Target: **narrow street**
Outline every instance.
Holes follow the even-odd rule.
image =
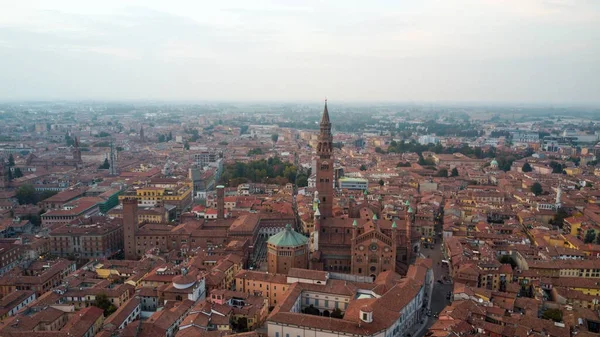
[[[421,329],[414,337],[422,337],[438,318],[433,317],[447,306],[451,302],[447,298],[448,293],[452,291],[454,285],[444,283],[444,284],[437,282],[445,276],[448,276],[448,268],[443,265],[441,261],[443,260],[444,256],[442,252],[442,243],[441,245],[442,238],[438,236],[437,240],[438,242],[430,248],[422,248],[421,252],[423,255],[432,259],[433,263],[434,276],[435,280],[431,300],[431,315],[424,324],[425,328]]]

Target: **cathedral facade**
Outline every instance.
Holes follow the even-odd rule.
[[[397,219],[403,225],[400,229],[396,221],[380,219],[381,215],[382,205],[370,204],[366,197],[362,203],[351,200],[351,207],[348,213],[348,217],[337,217],[333,216],[334,194],[334,164],[333,139],[327,103],[326,101],[320,124],[320,133],[318,138],[316,171],[316,186],[317,190],[313,204],[314,216],[313,249],[311,257],[311,268],[328,271],[375,277],[381,272],[388,271],[402,272],[406,270],[411,258],[411,223],[409,213],[403,220]]]

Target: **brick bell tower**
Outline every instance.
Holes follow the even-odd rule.
[[[321,219],[326,219],[333,216],[333,185],[334,181],[333,158],[333,138],[331,132],[331,123],[329,117],[327,105],[327,101],[326,99],[324,109],[320,123],[320,132],[318,140],[317,151],[318,158],[316,168],[316,186],[318,193],[320,203],[319,208]]]
[[[138,223],[138,204],[136,198],[125,197],[122,202],[123,206],[123,223],[124,245],[124,254],[126,260],[136,260],[140,257],[137,251],[137,243],[136,236],[139,224]]]

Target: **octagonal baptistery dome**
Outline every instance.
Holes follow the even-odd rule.
[[[267,243],[268,253],[267,252],[268,262],[268,273],[274,273],[287,274],[290,268],[297,268],[308,269],[308,238],[292,229],[291,225],[289,223],[284,230],[270,237]]]

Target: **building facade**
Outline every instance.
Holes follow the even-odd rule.
[[[123,249],[123,225],[119,219],[110,219],[98,216],[75,220],[70,223],[54,229],[50,232],[51,248],[51,254],[61,257],[107,258],[111,257]]]

